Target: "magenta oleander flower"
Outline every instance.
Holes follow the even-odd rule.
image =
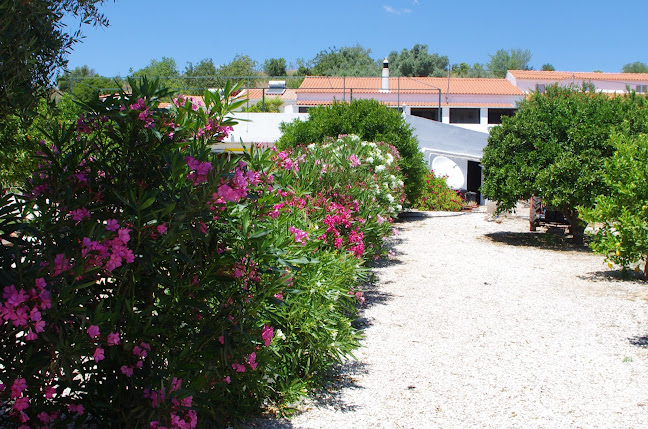
[[[104,360],[105,356],[104,355],[104,349],[100,347],[97,347],[93,355],[95,361],[98,362],[102,360]]]
[[[71,412],[77,413],[79,415],[83,415],[84,413],[84,409],[83,405],[79,404],[71,404],[69,405],[68,406],[68,410]]]
[[[131,230],[132,229],[126,228],[120,228],[118,231],[118,236],[121,241],[125,244],[126,242],[127,244],[130,239],[130,235],[129,234]]]
[[[118,345],[120,342],[120,337],[118,333],[111,332],[107,337],[107,342],[108,346]]]
[[[238,372],[242,373],[246,371],[245,365],[237,363],[232,363],[232,368],[237,372]]]
[[[271,343],[272,339],[274,336],[274,332],[272,327],[263,324],[261,337],[265,345],[265,346],[269,346]]]
[[[254,352],[250,354],[249,354],[246,359],[251,369],[254,370],[257,368],[258,364],[258,362],[256,362],[256,353]]]
[[[223,378],[223,382],[224,382],[228,384],[232,383],[231,382],[231,380],[230,376],[227,376]]]
[[[76,223],[80,223],[83,219],[91,217],[90,216],[90,212],[85,208],[81,208],[72,211],[68,213]]]
[[[361,165],[361,162],[356,155],[355,156],[354,154],[349,157],[349,161],[351,162],[351,166],[354,167]]]
[[[18,398],[25,389],[26,391],[27,385],[25,379],[21,378],[16,378],[13,383],[11,389],[11,396],[9,396],[13,399]]]
[[[159,234],[163,234],[167,232],[168,229],[166,223],[164,223],[157,226],[156,229]]]
[[[100,331],[99,327],[95,325],[91,325],[87,330],[88,335],[93,339],[99,336],[100,335]]]
[[[133,367],[129,367],[125,365],[122,365],[120,369],[122,373],[128,377],[131,377],[133,374]]]
[[[54,387],[50,386],[49,386],[45,388],[45,395],[47,399],[52,399],[54,395],[55,393],[56,395],[56,390]]]
[[[17,398],[12,408],[15,410],[20,412],[28,408],[29,406],[29,398],[25,397]]]
[[[106,221],[106,229],[109,231],[117,231],[120,227],[120,226],[117,220],[115,219],[110,219]]]
[[[289,232],[293,234],[294,234],[295,240],[298,244],[299,243],[305,244],[305,243],[309,238],[307,233],[297,228],[291,227],[289,227]]]

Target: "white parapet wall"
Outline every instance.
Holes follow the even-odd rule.
[[[241,141],[247,146],[253,144],[268,144],[272,145],[281,137],[280,124],[283,122],[289,123],[295,120],[306,120],[308,117],[308,113],[261,113],[235,112],[233,117],[240,122],[232,128],[234,128],[223,144],[215,147],[215,151],[237,151],[242,150],[241,145]]]

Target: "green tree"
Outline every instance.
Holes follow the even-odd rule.
[[[527,199],[534,195],[541,197],[545,203],[562,212],[570,224],[570,229],[576,241],[582,241],[584,225],[581,221],[578,207],[591,207],[596,197],[605,193],[608,188],[603,181],[604,163],[615,151],[609,140],[610,131],[627,121],[628,134],[648,131],[645,109],[646,99],[634,95],[610,97],[590,90],[549,86],[544,94],[536,92],[519,104],[517,112],[513,117],[503,119],[502,125],[492,129],[482,160],[484,174],[483,193],[488,198],[497,201],[499,210],[506,210],[514,207],[518,200]]]
[[[39,98],[48,96],[56,72],[67,64],[66,56],[82,37],[80,30],[71,33],[67,32],[63,20],[64,13],[79,18],[79,29],[83,23],[98,26],[108,26],[108,21],[98,10],[96,6],[104,0],[68,0],[64,1],[46,0],[0,0],[0,77],[0,120],[10,115],[17,115],[23,120],[28,120],[38,103]]]
[[[250,56],[238,54],[234,58],[230,63],[222,65],[218,68],[217,73],[219,77],[219,85],[223,86],[228,79],[235,83],[240,82],[247,83],[248,78],[250,78],[250,86],[253,87],[258,83],[257,78],[259,75],[257,62],[248,57]]]
[[[500,48],[494,55],[490,55],[490,60],[488,64],[488,67],[495,77],[504,78],[508,70],[529,70],[530,68],[529,64],[532,55],[529,49],[511,49],[508,51]]]
[[[428,53],[428,45],[415,44],[410,50],[404,49],[401,52],[393,51],[388,56],[390,70],[390,74],[394,76],[445,76],[449,64],[448,57]]]
[[[256,103],[248,108],[241,109],[246,112],[256,112],[277,113],[281,112],[281,107],[283,106],[283,102],[280,97],[268,97],[264,100],[260,100]]]
[[[376,76],[380,73],[380,68],[377,62],[370,57],[371,49],[366,49],[359,45],[350,47],[332,48],[319,52],[312,61],[313,67],[309,70],[313,75],[328,76]]]
[[[468,77],[471,69],[470,64],[463,62],[459,64],[453,64],[451,68],[453,78],[454,77]]]
[[[148,65],[134,72],[131,71],[131,77],[138,78],[142,77],[153,78],[160,78],[160,82],[166,87],[176,89],[184,87],[185,83],[180,78],[180,74],[178,70],[177,65],[174,59],[169,57],[162,57],[161,60],[152,59]]]
[[[97,92],[102,93],[110,92],[115,93],[120,89],[122,85],[119,77],[112,79],[107,77],[101,76],[88,66],[77,67],[71,71],[67,71],[62,75],[57,78],[57,86],[60,91],[70,93],[78,99],[82,101],[89,101]]]
[[[622,69],[623,74],[624,73],[648,73],[648,66],[647,64],[642,62],[636,61],[636,62],[625,64]]]
[[[468,76],[468,77],[475,78],[485,78],[492,77],[492,74],[483,64],[479,63],[475,63],[475,65],[474,63],[469,71]]]
[[[613,135],[611,141],[616,149],[614,155],[605,162],[603,180],[608,189],[606,194],[597,196],[594,208],[586,207],[581,208],[583,219],[598,226],[590,246],[594,252],[605,255],[610,264],[617,264],[626,269],[631,265],[640,261],[644,262],[644,278],[648,277],[648,224],[646,220],[648,213],[648,149],[648,134],[628,136],[626,132],[620,132]]]
[[[265,61],[263,65],[263,69],[265,74],[269,76],[287,76],[286,64],[286,60],[283,58],[270,58]]]
[[[202,95],[206,89],[218,87],[217,70],[211,58],[204,58],[195,66],[190,61],[185,68],[185,85],[188,90],[186,91],[192,95]]]
[[[420,195],[427,169],[412,129],[405,121],[397,110],[388,108],[375,100],[362,99],[347,103],[335,103],[330,106],[322,106],[309,109],[309,117],[306,121],[296,120],[290,123],[282,123],[281,130],[283,134],[277,143],[278,148],[294,147],[301,144],[318,143],[329,137],[337,138],[340,134],[354,134],[367,141],[383,141],[392,145],[399,151],[401,158],[398,163],[406,178],[405,183],[405,190],[408,200],[412,205]]]
[[[297,64],[296,74],[299,76],[303,76],[312,75],[312,63],[303,59],[304,58],[299,58],[296,60]]]
[[[549,63],[546,63],[542,65],[541,70],[544,71],[555,71],[555,67]]]

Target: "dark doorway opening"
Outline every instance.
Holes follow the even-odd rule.
[[[481,186],[481,182],[482,170],[480,163],[475,161],[468,161],[467,166],[467,192],[475,192],[477,197],[476,199],[478,203],[481,201],[481,195],[479,190]]]

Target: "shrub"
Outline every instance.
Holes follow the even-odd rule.
[[[583,219],[591,223],[596,228],[592,235],[590,246],[594,252],[605,255],[611,268],[616,264],[626,269],[630,266],[642,261],[644,262],[644,278],[648,273],[648,224],[645,219],[648,214],[648,184],[644,178],[648,177],[648,135],[629,136],[622,133],[615,133],[610,140],[616,149],[614,155],[605,162],[603,181],[609,189],[609,194],[596,197],[594,208],[582,207]]]
[[[427,170],[416,139],[411,128],[396,109],[391,109],[374,100],[363,99],[345,103],[337,102],[330,106],[321,106],[309,109],[309,118],[305,121],[296,120],[290,123],[284,123],[281,127],[283,134],[277,143],[278,148],[283,149],[301,144],[320,143],[327,137],[337,138],[340,134],[355,134],[364,140],[377,142],[384,141],[394,146],[400,155],[399,166],[405,178],[405,193],[410,204],[414,203],[420,195],[423,179]]]
[[[36,422],[57,427],[110,424],[116,427],[195,427],[200,416],[201,425],[224,424],[271,403],[280,408],[315,385],[322,375],[357,346],[358,334],[350,325],[363,294],[357,289],[365,258],[384,254],[383,238],[391,232],[390,219],[402,197],[402,181],[395,166],[398,156],[393,147],[348,138],[328,143],[325,149],[296,148],[292,153],[250,150],[240,158],[219,157],[211,152],[233,124],[227,113],[241,104],[229,97],[237,88],[226,87],[223,98],[206,92],[203,106],[196,106],[189,99],[175,98],[172,113],[156,109],[157,102],[171,93],[144,79],[139,83],[131,80],[132,93],[89,102],[85,113],[73,125],[54,129],[41,144],[41,164],[22,194],[2,196],[0,270],[0,334],[3,340],[0,350],[0,425],[7,427]]]
[[[463,206],[464,200],[458,192],[448,187],[445,178],[435,176],[434,172],[430,171],[425,178],[425,186],[423,187],[422,194],[417,201],[415,207],[420,210],[460,211]]]
[[[243,111],[250,112],[272,112],[276,113],[280,112],[283,102],[280,97],[269,97],[265,99],[265,102],[261,100],[256,103],[248,108],[244,108]]]

